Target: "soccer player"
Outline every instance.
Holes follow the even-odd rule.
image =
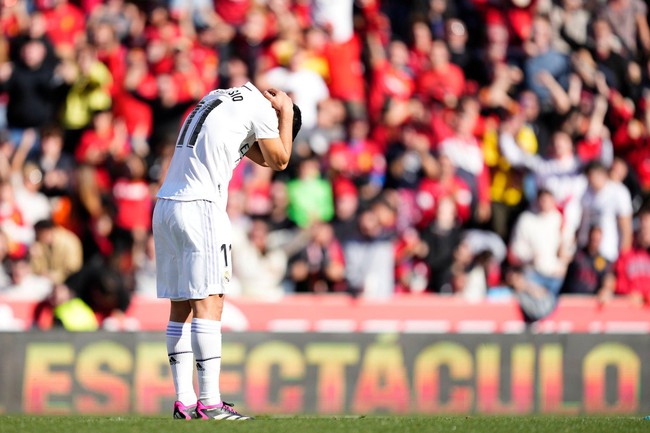
[[[157,297],[170,299],[171,307],[166,336],[167,348],[176,394],[172,417],[179,419],[247,420],[252,418],[235,412],[231,404],[223,402],[220,395],[219,381],[221,362],[221,318],[225,294],[232,276],[231,249],[231,227],[226,211],[229,181],[233,170],[244,156],[261,165],[276,170],[284,170],[290,158],[293,140],[301,127],[301,114],[288,95],[274,88],[261,92],[249,82],[240,87],[210,91],[195,107],[182,126],[166,177],[157,195],[158,199],[153,214],[153,230],[157,263]],[[193,356],[196,360],[199,390],[198,401],[193,386]]]

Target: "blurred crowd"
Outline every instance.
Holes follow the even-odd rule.
[[[341,293],[385,300],[397,293],[439,293],[474,301],[516,296],[526,317],[533,321],[550,314],[562,293],[591,295],[605,303],[614,296],[626,296],[637,306],[650,301],[650,34],[647,3],[635,0],[2,0],[0,52],[0,289],[0,299],[36,300],[35,326],[89,329],[119,323],[133,296],[155,297],[155,262],[150,217],[183,117],[208,90],[253,83],[260,88],[274,87],[287,91],[301,108],[304,122],[288,170],[276,173],[244,160],[233,176],[229,192],[229,212],[234,228],[232,296],[275,301],[290,293]]]

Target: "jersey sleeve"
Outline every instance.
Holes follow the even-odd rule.
[[[252,124],[252,128],[255,135],[256,139],[274,138],[279,137],[279,125],[277,116],[275,111],[270,104],[271,103],[262,96],[260,96],[261,100],[255,102],[258,106],[254,113]]]

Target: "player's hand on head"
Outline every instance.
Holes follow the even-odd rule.
[[[281,112],[287,110],[293,110],[293,103],[291,99],[285,92],[272,88],[270,88],[263,93],[266,99],[268,99],[271,103],[272,107],[276,110]]]

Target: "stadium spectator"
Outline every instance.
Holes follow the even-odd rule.
[[[65,61],[62,66],[70,70],[70,77],[66,79],[70,84],[62,109],[61,120],[66,132],[65,146],[68,151],[72,152],[78,144],[83,131],[92,123],[94,112],[110,110],[112,103],[110,91],[113,80],[111,72],[97,57],[96,47],[89,45],[79,49],[74,60],[70,59]],[[70,80],[73,75],[74,79]]]
[[[284,295],[282,283],[287,271],[288,260],[284,251],[278,248],[272,248],[268,243],[269,227],[267,221],[261,218],[253,218],[248,229],[248,235],[236,231],[233,240],[237,246],[233,251],[233,275],[240,288],[240,295],[249,298],[271,300],[278,300]]]
[[[12,134],[12,141],[16,146],[22,142],[25,130],[33,128],[38,129],[54,119],[57,106],[56,102],[62,87],[61,79],[65,74],[65,69],[55,73],[54,67],[46,62],[47,54],[47,49],[45,44],[42,40],[34,39],[21,44],[19,59],[14,63],[1,63],[0,68],[0,90],[7,93],[6,120]]]
[[[499,286],[502,282],[502,266],[507,256],[507,248],[506,244],[499,235],[491,231],[482,229],[471,228],[463,230],[461,243],[469,248],[471,255],[471,260],[469,269],[480,268],[476,273],[481,276],[480,285],[479,287],[483,287],[484,282],[487,286],[487,293],[475,290],[469,291],[465,294],[475,295],[474,299],[487,295],[491,295],[491,288]]]
[[[454,270],[452,269],[461,241],[461,233],[455,204],[452,197],[444,196],[438,200],[435,219],[422,230],[421,237],[424,244],[426,253],[424,261],[428,267],[428,279],[427,290],[434,293],[450,294],[454,292],[452,282]]]
[[[463,70],[450,62],[450,54],[446,44],[442,41],[434,41],[431,48],[430,57],[430,67],[421,73],[416,80],[416,94],[426,100],[441,104],[446,107],[455,108],[465,88],[465,76]]]
[[[532,129],[537,145],[537,150],[525,149],[534,154],[536,153],[545,158],[551,157],[553,153],[552,140],[552,133],[557,123],[561,121],[561,117],[556,113],[543,113],[540,106],[539,99],[533,91],[529,90],[524,90],[519,94],[518,101],[518,105],[519,111],[523,117],[525,125]]]
[[[595,72],[594,84],[599,90],[595,93],[578,92],[583,87],[577,84],[579,80],[574,76],[570,78],[572,87],[569,91],[569,99],[572,103],[577,104],[577,108],[571,109],[563,129],[572,136],[576,143],[576,153],[582,164],[587,164],[592,161],[600,161],[607,167],[611,166],[613,155],[613,146],[610,136],[610,132],[604,123],[608,111],[607,98],[610,93],[604,74]]]
[[[426,228],[435,220],[440,203],[446,199],[451,199],[455,207],[455,217],[460,224],[467,222],[471,216],[471,209],[472,193],[466,182],[459,176],[455,172],[455,167],[452,163],[449,157],[443,154],[438,159],[439,168],[437,173],[429,173],[433,176],[427,176],[423,177],[418,186],[416,200],[420,216],[417,226],[421,228]]]
[[[268,86],[280,89],[290,94],[300,107],[303,114],[303,126],[307,132],[312,130],[317,125],[317,117],[318,105],[323,101],[329,97],[329,91],[325,81],[318,73],[306,67],[307,54],[303,48],[297,47],[287,67],[281,66],[277,66],[269,70],[264,75],[264,79]]]
[[[329,176],[335,180],[339,175],[349,179],[355,179],[361,196],[363,200],[370,200],[381,192],[385,180],[386,162],[382,149],[369,135],[370,131],[370,123],[364,118],[352,118],[348,120],[346,141],[336,141],[331,143],[328,154]]]
[[[553,108],[552,95],[552,91],[545,85],[552,79],[559,84],[562,88],[567,89],[570,69],[570,65],[568,57],[554,49],[552,45],[552,29],[548,18],[541,16],[536,16],[533,23],[532,37],[525,46],[528,57],[525,62],[524,67],[527,87],[535,92],[540,99],[541,106],[543,111],[548,111]]]
[[[394,288],[394,256],[392,239],[383,226],[378,209],[373,206],[360,212],[357,220],[358,228],[358,236],[342,240],[346,270],[346,279],[349,292],[354,296],[361,296],[374,299],[385,299],[392,296]]]
[[[387,169],[386,175],[385,188],[391,190],[407,190],[411,192],[415,190],[421,177],[425,173],[432,175],[436,172],[437,166],[431,148],[432,147],[430,135],[428,129],[419,125],[410,124],[400,128],[399,139],[389,145],[386,151]]]
[[[25,219],[25,222],[30,225],[34,225],[39,220],[51,217],[52,211],[51,205],[46,196],[39,190],[42,184],[43,175],[39,168],[31,162],[23,164],[21,170],[13,175],[12,178],[16,203]]]
[[[362,51],[362,39],[354,30],[354,19],[353,0],[344,0],[337,2],[332,2],[325,0],[311,0],[311,12],[313,23],[325,29],[329,37],[328,42],[325,46],[324,54],[327,60],[330,73],[329,88],[332,97],[342,100],[350,107],[364,105],[366,94],[361,55]]]
[[[246,166],[245,175],[241,180],[243,182],[238,188],[242,188],[246,195],[245,207],[245,211],[248,215],[255,216],[261,215],[266,216],[271,212],[272,203],[271,192],[272,172],[250,161],[245,161]]]
[[[638,228],[634,245],[631,249],[622,252],[615,265],[616,273],[616,294],[629,297],[636,304],[650,303],[650,213],[646,208],[640,212],[638,219]]]
[[[461,68],[464,71],[468,71],[470,74],[474,67],[479,65],[468,46],[469,36],[466,26],[461,20],[455,18],[451,18],[445,21],[445,39],[447,42],[450,54],[450,61]]]
[[[619,39],[621,46],[621,51],[627,58],[633,58],[643,54],[647,55],[650,51],[650,30],[648,26],[647,15],[647,4],[640,0],[608,0],[601,11],[601,17],[609,23]],[[637,40],[641,42],[641,47],[637,46]]]
[[[137,5],[123,0],[110,0],[103,2],[96,2],[94,8],[90,11],[86,11],[89,16],[87,23],[87,28],[92,29],[91,38],[101,52],[105,50],[107,40],[97,36],[97,26],[101,26],[106,36],[110,33],[114,34],[118,41],[125,41],[128,37],[135,25],[134,16],[138,16],[138,10]]]
[[[411,25],[410,33],[409,60],[408,66],[412,70],[414,77],[419,76],[424,69],[428,68],[429,62],[429,55],[432,48],[433,40],[431,29],[425,21],[420,19],[415,19]]]
[[[596,20],[593,24],[594,44],[590,51],[593,58],[591,61],[596,63],[600,71],[604,73],[608,84],[612,87],[619,90],[624,96],[632,96],[632,91],[630,77],[630,68],[631,64],[628,59],[615,50],[617,41],[610,24],[607,20],[601,18]],[[575,66],[579,68],[583,68],[587,65],[584,64]]]
[[[526,278],[525,272],[520,266],[509,266],[506,272],[506,276],[505,281],[513,290],[520,306],[524,319],[528,324],[542,319],[552,313],[556,305],[556,299],[550,292],[543,287],[536,284],[533,281]]]
[[[54,0],[43,5],[43,11],[47,26],[47,34],[52,41],[59,57],[69,57],[79,45],[84,42],[85,34],[86,19],[83,13],[78,7],[66,0]]]
[[[35,241],[30,248],[30,262],[33,272],[37,275],[46,277],[55,284],[61,284],[71,275],[77,272],[81,269],[83,256],[81,243],[78,237],[72,232],[63,227],[55,225],[52,220],[39,220],[34,226],[35,230]]]
[[[47,25],[44,14],[40,11],[34,11],[27,17],[27,11],[22,8],[26,7],[26,2],[17,2],[16,7],[12,9],[19,15],[26,14],[22,18],[18,19],[17,34],[11,37],[9,41],[9,60],[15,63],[20,61],[22,48],[24,44],[32,40],[37,40],[42,42],[46,49],[46,53],[44,65],[51,68],[55,68],[59,60],[51,40],[46,33],[47,29]]]
[[[375,121],[381,118],[382,111],[387,107],[389,102],[393,104],[407,104],[414,92],[415,88],[414,76],[408,65],[409,59],[408,48],[404,42],[397,40],[390,43],[387,52],[384,52],[384,47],[378,39],[378,35],[370,33],[367,38],[369,48],[370,62],[372,69],[372,78],[370,86],[368,106],[371,119]]]
[[[247,12],[243,25],[239,29],[233,41],[238,55],[245,65],[250,75],[256,77],[267,69],[266,58],[266,52],[271,41],[277,33],[277,24],[274,17],[267,8],[250,8]]]
[[[40,301],[44,299],[50,292],[52,287],[52,283],[48,278],[34,274],[31,269],[30,264],[30,257],[28,252],[21,254],[17,254],[9,257],[7,264],[10,281],[6,286],[0,287],[0,296],[5,299]]]
[[[613,263],[601,255],[599,250],[602,239],[602,230],[599,226],[595,225],[590,228],[587,245],[577,251],[572,261],[569,265],[563,286],[562,293],[589,295],[596,295],[602,302],[606,302],[613,295],[616,283]]]
[[[0,168],[7,172],[14,191],[14,195],[16,203],[27,224],[33,226],[37,221],[51,217],[51,205],[47,198],[40,190],[42,186],[43,174],[37,166],[31,162],[26,162],[27,156],[36,138],[36,132],[32,129],[27,129],[23,135],[23,139],[14,153],[9,164],[5,161],[0,162]]]
[[[323,101],[319,104],[317,122],[316,128],[306,137],[310,150],[317,155],[322,155],[327,152],[332,142],[345,140],[346,134],[346,130],[344,126],[346,118],[346,110],[342,101],[330,98]]]
[[[472,215],[479,222],[486,222],[490,217],[491,210],[489,188],[489,172],[485,162],[482,143],[473,135],[479,118],[480,107],[478,101],[472,98],[463,98],[459,103],[453,121],[453,133],[439,144],[440,153],[449,159],[456,168],[456,175],[464,180],[471,192],[472,199],[471,203]]]
[[[312,155],[299,162],[298,173],[297,178],[289,181],[287,185],[289,200],[288,214],[290,219],[300,227],[308,227],[313,221],[330,221],[333,216],[333,205],[331,184],[328,180],[321,177],[320,166],[319,160]]]
[[[564,238],[566,242],[573,240],[580,224],[582,211],[581,206],[581,198],[585,191],[587,182],[583,173],[581,164],[574,151],[573,143],[569,135],[564,132],[555,132],[552,137],[552,156],[545,160],[538,155],[530,154],[519,147],[508,127],[502,130],[499,140],[500,151],[514,167],[526,167],[533,176],[532,188],[527,188],[524,184],[524,190],[529,201],[533,202],[537,189],[545,189],[552,193],[558,208],[562,209]]]
[[[335,198],[334,203],[334,209],[335,213],[332,221],[335,237],[342,242],[345,240],[356,236],[358,232],[358,226],[356,222],[356,216],[359,209],[359,196],[357,187],[351,180],[341,177],[336,180],[333,186],[333,193]]]
[[[451,267],[450,293],[460,297],[465,300],[472,302],[477,302],[485,299],[489,288],[488,272],[492,254],[489,250],[484,250],[475,255],[472,250],[470,243],[467,239],[462,239],[453,253],[453,261]]]
[[[73,172],[75,167],[73,159],[71,155],[63,151],[63,131],[57,124],[48,124],[41,131],[41,144],[40,148],[29,160],[35,163],[41,172],[43,177],[40,190],[48,197],[56,197],[69,196],[72,192],[72,186]]]
[[[570,258],[570,247],[563,242],[562,233],[562,216],[558,210],[553,196],[550,191],[542,189],[538,191],[538,197],[533,210],[523,212],[516,223],[510,243],[510,261],[512,265],[524,268],[525,278],[535,285],[544,289],[556,299],[559,294]]]
[[[139,156],[133,153],[128,155],[119,168],[121,172],[113,182],[112,192],[115,208],[115,224],[119,228],[130,232],[134,242],[134,255],[140,255],[144,252],[147,235],[151,229],[151,218],[153,203],[149,186],[146,180],[146,162]]]
[[[217,52],[218,36],[214,26],[210,27],[198,27],[196,40],[193,45],[189,48],[189,54],[197,73],[199,74],[202,86],[207,91],[218,86],[218,74],[220,59]]]
[[[525,171],[518,167],[513,167],[499,149],[499,133],[498,128],[487,130],[484,139],[484,155],[486,164],[490,170],[491,186],[490,184],[491,214],[490,227],[495,232],[505,241],[510,238],[510,233],[516,219],[527,206],[527,200],[524,193],[524,180],[526,175]],[[523,121],[525,117],[515,114],[503,119],[500,126],[502,133],[506,131],[513,137],[519,147],[528,153],[533,154],[537,153],[538,147],[538,142],[532,127]]]
[[[32,327],[43,330],[63,329],[67,331],[96,331],[99,327],[94,311],[83,301],[77,297],[73,291],[65,284],[58,283],[53,286],[50,294],[42,301],[37,304],[34,310],[32,322]]]
[[[7,237],[10,256],[20,256],[26,254],[28,247],[34,240],[34,231],[33,226],[29,225],[17,204],[15,199],[14,190],[10,182],[0,180],[0,229]]]
[[[208,25],[218,19],[217,18],[213,1],[207,0],[171,0],[169,6],[172,15],[181,22],[186,22],[190,25],[203,26]]]
[[[429,272],[427,266],[422,259],[426,252],[426,248],[419,232],[411,226],[399,232],[394,246],[395,266],[395,293],[420,293],[427,290]]]
[[[64,283],[73,290],[82,301],[92,308],[96,315],[100,326],[104,326],[106,320],[112,318],[120,322],[131,301],[132,292],[127,285],[126,276],[115,265],[111,266],[110,261],[97,257],[85,261],[84,265],[80,271],[72,275]]]
[[[524,77],[520,68],[514,65],[511,65],[501,60],[496,60],[492,64],[486,65],[482,68],[478,65],[472,65],[470,70],[474,71],[475,81],[481,80],[486,81],[486,85],[480,90],[478,96],[480,101],[484,108],[495,110],[501,109],[512,112],[518,109],[516,102],[512,96],[516,87],[520,84]],[[485,79],[485,75],[493,75],[492,80]],[[490,68],[490,71],[481,71],[481,69]]]
[[[110,166],[126,158],[130,150],[128,145],[125,124],[119,120],[115,120],[111,111],[107,109],[94,112],[92,116],[92,126],[83,132],[74,154],[76,160],[78,164],[85,167],[94,174],[94,182],[99,192],[106,193],[110,191],[112,184]]]
[[[588,32],[591,19],[590,11],[584,8],[584,0],[563,0],[559,2],[546,1],[548,10],[538,10],[538,13],[545,13],[549,16],[551,24],[553,28],[553,46],[559,51],[566,54],[570,53],[575,44],[582,45],[586,45],[589,36]]]
[[[126,47],[120,44],[119,34],[125,32],[124,27],[130,25],[127,23],[120,24],[112,21],[120,21],[119,15],[114,17],[98,18],[93,18],[98,21],[88,24],[88,29],[92,44],[96,49],[97,59],[103,63],[111,73],[112,82],[110,88],[110,94],[114,99],[120,96],[123,90],[123,82],[125,77],[127,65],[126,59],[127,51]],[[122,1],[119,0],[112,5],[108,4],[105,6],[112,6]]]
[[[590,226],[597,225],[602,228],[602,239],[600,244],[599,251],[607,260],[615,261],[620,252],[624,253],[631,248],[633,239],[632,216],[633,209],[629,191],[621,183],[616,183],[609,179],[608,171],[601,163],[594,161],[586,167],[585,172],[588,179],[588,187],[581,200],[583,216],[578,235],[578,245],[584,247],[587,243]]]
[[[271,202],[268,220],[273,238],[279,239],[278,244],[287,243],[295,234],[297,227],[294,222],[289,219],[287,210],[289,205],[288,189],[286,183],[276,180],[271,183],[270,188],[270,198]]]
[[[344,290],[345,265],[342,247],[339,242],[334,236],[334,232],[331,224],[322,221],[313,223],[309,229],[309,239],[306,245],[289,259],[289,275],[295,286],[294,291],[300,293],[317,293],[340,292]]]
[[[611,180],[624,185],[630,192],[632,200],[634,212],[637,213],[644,203],[642,190],[639,181],[637,173],[630,166],[625,160],[619,157],[615,157],[609,170],[609,175]]]

